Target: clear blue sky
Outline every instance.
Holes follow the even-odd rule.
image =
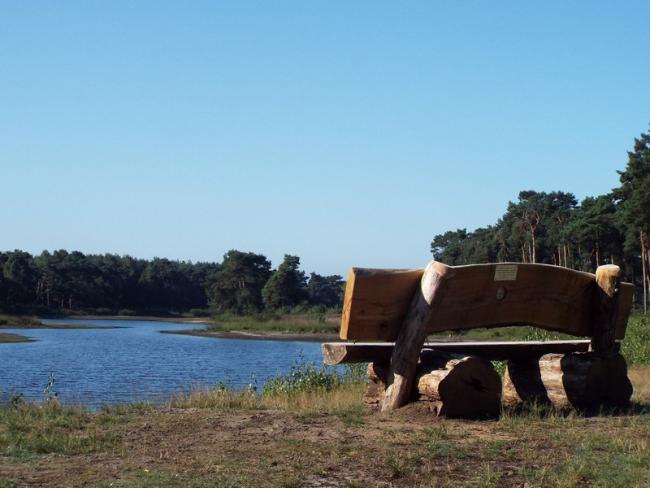
[[[218,260],[231,248],[265,253],[277,266],[284,253],[298,254],[306,271],[344,274],[349,266],[414,267],[427,263],[432,235],[460,227],[472,228],[494,223],[521,189],[572,191],[578,198],[604,193],[614,187],[634,138],[648,129],[650,118],[650,2],[559,1],[549,2],[430,1],[424,2],[180,2],[146,1],[14,2],[0,0],[0,248],[34,252],[61,248],[188,260]]]

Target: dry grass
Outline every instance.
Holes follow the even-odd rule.
[[[650,405],[650,366],[644,366],[640,367],[632,367],[629,371],[628,375],[634,387],[634,393],[631,401],[633,401]]]
[[[31,342],[31,339],[25,336],[9,333],[0,333],[0,343],[8,343],[27,342]]]
[[[209,390],[197,390],[187,394],[174,397],[169,404],[170,408],[216,409],[221,410],[251,410],[255,409],[270,410],[281,410],[290,412],[309,413],[329,413],[358,405],[366,386],[360,384],[345,384],[331,391],[322,390],[318,391],[299,391],[291,394],[271,393],[260,395],[246,391],[235,391],[225,388],[221,388]]]
[[[340,323],[340,314],[288,314],[278,315],[240,316],[229,314],[225,314],[212,318],[208,326],[208,331],[221,332],[243,331],[247,332],[266,333],[306,334],[310,333],[327,334],[338,334]]]
[[[295,392],[290,395],[270,394],[258,396],[226,390],[200,391],[172,400],[166,407],[154,408],[140,405],[113,408],[93,415],[74,409],[41,410],[33,406],[21,406],[16,413],[5,409],[0,417],[0,487],[23,486],[183,487],[187,486],[256,487],[452,487],[464,486],[505,487],[638,487],[650,485],[650,367],[634,367],[629,374],[635,386],[634,406],[626,412],[606,412],[594,417],[561,413],[535,408],[508,411],[497,421],[459,421],[434,418],[423,403],[411,405],[389,415],[367,411],[360,402],[362,386],[347,383],[329,392]]]

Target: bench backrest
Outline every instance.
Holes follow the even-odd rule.
[[[598,311],[596,304],[598,288],[593,274],[551,265],[510,263],[448,267],[441,263],[433,263],[445,270],[447,282],[441,297],[434,305],[427,327],[429,333],[453,330],[522,325],[531,325],[576,336],[592,336],[594,316]],[[348,340],[375,340],[392,341],[396,339],[413,297],[419,285],[423,270],[396,270],[353,268],[350,272],[345,293],[340,338]],[[615,338],[622,340],[633,301],[634,285],[622,282],[620,286]]]

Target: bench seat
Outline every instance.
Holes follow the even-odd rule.
[[[464,354],[476,356],[489,360],[507,360],[531,358],[538,358],[545,354],[554,353],[564,354],[574,352],[588,352],[590,340],[562,340],[558,341],[473,341],[447,342],[428,342],[424,343],[422,350],[432,349],[444,352]],[[322,349],[325,365],[335,365],[347,363],[386,362],[390,360],[395,342],[331,342],[322,344]]]

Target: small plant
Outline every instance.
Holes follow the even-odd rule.
[[[532,328],[532,330],[527,333],[524,340],[529,341],[540,341],[559,340],[560,336],[556,333],[550,332],[546,330],[538,328]]]
[[[8,402],[9,409],[10,408],[15,409],[25,404],[25,401],[22,393],[17,393],[19,394],[12,395]]]
[[[47,384],[43,392],[43,402],[47,405],[58,402],[58,394],[54,390],[55,378],[54,373],[50,371],[48,374],[48,379]]]
[[[406,475],[406,470],[407,472],[406,466],[403,460],[396,456],[390,456],[387,463],[389,468],[390,472],[392,478],[400,478]]]
[[[492,364],[499,375],[502,377],[504,376],[507,366],[507,361],[492,361]]]
[[[262,391],[263,395],[268,394],[289,394],[312,391],[327,391],[331,390],[342,383],[342,378],[334,372],[327,371],[325,368],[317,368],[313,363],[304,361],[302,354],[297,361],[292,365],[290,370],[287,374],[277,376],[269,380],[264,386]]]
[[[258,389],[256,376],[254,372],[251,375],[251,380],[249,384],[248,384],[246,388],[246,392],[250,394],[256,394]]]

